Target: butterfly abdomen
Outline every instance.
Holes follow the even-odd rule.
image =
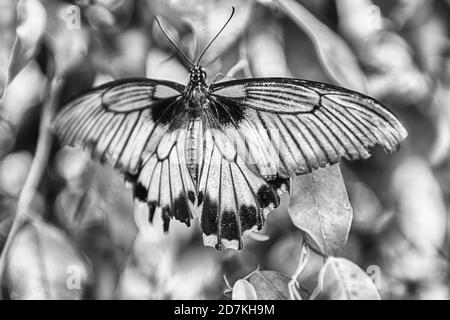
[[[185,155],[186,165],[194,182],[198,181],[199,175],[200,165],[203,161],[203,122],[200,116],[196,116],[189,122],[188,130],[186,138],[185,151]]]

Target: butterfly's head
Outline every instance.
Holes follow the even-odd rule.
[[[191,83],[199,85],[204,84],[206,80],[207,75],[205,70],[203,67],[196,65],[195,65],[189,69],[190,74],[190,79]]]

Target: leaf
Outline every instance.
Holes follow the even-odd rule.
[[[55,210],[58,222],[75,235],[86,231],[90,226],[103,225],[108,231],[108,235],[114,241],[109,245],[115,245],[120,248],[128,250],[134,243],[137,233],[137,229],[133,214],[134,204],[132,198],[131,190],[124,185],[122,176],[110,166],[88,161],[83,151],[69,148],[60,152],[57,157],[59,174],[63,176],[68,180],[67,187],[60,192],[55,203]]]
[[[128,77],[145,76],[146,66],[146,62],[149,46],[149,39],[147,32],[137,29],[132,29],[128,30],[125,30],[119,33],[116,37],[117,54],[115,51],[109,52],[111,50],[105,49],[111,57],[111,63],[116,71],[117,69],[117,75],[121,77]]]
[[[34,221],[24,225],[17,233],[10,248],[6,263],[5,274],[5,282],[10,298],[15,299],[81,299],[85,294],[90,275],[90,271],[84,259],[68,238],[53,226],[41,221]]]
[[[289,298],[288,284],[291,280],[289,276],[273,271],[258,271],[250,276],[249,281],[254,288],[259,300],[288,300]]]
[[[436,166],[442,164],[446,160],[450,158],[450,87],[450,83],[446,84],[438,84],[434,96],[433,109],[433,113],[437,126],[437,138],[435,141],[430,155],[431,163]]]
[[[421,48],[412,55],[412,48],[404,36],[394,32],[383,22],[389,21],[382,16],[380,8],[369,0],[359,0],[350,2],[341,0],[336,2],[338,11],[341,30],[353,44],[361,63],[367,70],[371,70],[367,85],[372,97],[396,99],[397,104],[408,106],[413,103],[417,103],[428,97],[430,89],[430,82],[428,78],[416,64],[416,61],[423,61],[414,56],[425,50],[421,49],[433,47],[427,41],[420,41],[416,44]],[[395,18],[395,10],[389,14],[389,18]],[[428,41],[433,37],[429,31],[426,36]],[[423,18],[418,18],[421,20],[412,23],[422,24]],[[431,33],[438,33],[434,29]],[[419,36],[417,31],[415,37]],[[431,21],[435,19],[426,19]]]
[[[153,232],[142,232],[138,233],[136,240],[133,246],[132,257],[128,260],[127,265],[121,276],[119,284],[119,293],[121,298],[135,298],[135,291],[136,287],[133,285],[134,279],[138,278],[142,281],[141,288],[136,288],[147,292],[148,296],[141,296],[141,298],[150,299],[162,299],[167,296],[167,287],[173,277],[174,267],[174,252],[156,230],[156,226],[153,226]]]
[[[2,98],[2,104],[3,108],[2,112],[5,117],[6,121],[8,121],[12,128],[20,124],[20,132],[17,133],[19,140],[22,132],[27,130],[26,121],[33,122],[33,110],[37,113],[36,108],[32,108],[42,103],[42,98],[45,91],[46,80],[47,80],[40,70],[38,64],[33,61],[31,61],[15,78],[7,87]],[[28,139],[29,132],[24,133]]]
[[[198,60],[200,54],[205,48],[211,40],[219,31],[230,16],[232,5],[236,8],[232,22],[223,31],[220,36],[220,41],[216,41],[212,47],[210,47],[203,57],[202,62],[205,65],[218,57],[228,49],[242,34],[250,21],[253,5],[253,1],[239,0],[218,0],[214,1],[194,0],[176,1],[178,0],[148,0],[149,5],[155,13],[164,17],[176,28],[180,30],[188,24],[194,34],[197,46],[194,50],[183,50],[186,52],[194,51]],[[189,44],[195,43],[190,39]]]
[[[111,11],[107,7],[100,5],[96,4],[92,4],[87,7],[85,11],[86,16],[90,24],[95,28],[101,30],[101,29],[112,30],[114,29],[117,23],[115,17]]]
[[[299,229],[303,230],[312,241],[319,251],[326,255],[338,255],[346,243],[350,229],[353,215],[352,211],[339,165],[335,165],[328,168],[320,169],[309,174],[301,176],[297,176],[293,178],[293,192],[290,200],[289,209],[289,214],[293,222]]]
[[[3,200],[0,204],[0,210],[1,208],[0,215],[0,253],[5,243],[14,218],[13,214],[15,210],[15,207],[16,203],[10,200],[9,201],[5,200]]]
[[[78,25],[78,21],[73,21],[74,17],[80,14],[79,10],[70,11],[78,7],[61,2],[54,6],[53,10],[56,11],[53,15],[60,15],[66,17],[62,19],[52,19],[48,26],[46,41],[47,39],[53,54],[56,73],[65,77],[73,73],[79,73],[86,70],[81,68],[89,68],[92,73],[92,65],[90,65],[91,59],[95,58],[93,51],[88,57],[88,51],[91,49],[90,36],[86,29]],[[103,56],[100,62],[107,64],[108,60]]]
[[[32,159],[32,155],[28,152],[22,151],[8,154],[0,163],[0,191],[14,197],[17,197],[22,189],[29,171],[31,165]]]
[[[18,13],[19,23],[16,30],[16,39],[14,43],[8,69],[8,83],[12,82],[16,76],[25,66],[35,54],[39,43],[46,29],[47,17],[46,11],[42,3],[38,0],[23,0],[18,2]]]
[[[427,162],[422,159],[415,157],[405,161],[395,170],[393,178],[393,190],[395,195],[398,200],[399,212],[399,221],[400,229],[406,237],[421,253],[432,255],[436,254],[437,250],[442,247],[445,240],[447,220],[447,212],[443,195],[440,186]]]
[[[346,181],[347,189],[354,213],[352,225],[353,230],[357,230],[367,234],[376,234],[382,231],[386,227],[392,216],[392,212],[384,210],[383,205],[374,191],[368,184],[363,181],[354,173],[346,169]]]
[[[95,30],[109,34],[117,34],[122,30],[130,23],[135,5],[134,1],[120,0],[95,0],[87,2],[81,3],[80,5],[86,18],[89,23]]]
[[[0,1],[1,22],[0,27],[0,98],[3,96],[4,90],[8,80],[7,78],[9,62],[11,56],[11,52],[15,38],[15,30],[17,22],[17,1],[13,0]]]
[[[382,18],[379,7],[373,4],[372,0],[354,0],[350,2],[343,0],[337,0],[336,4],[339,17],[339,28],[342,32],[346,36],[357,45],[357,44],[362,42],[366,39],[373,37],[382,29]]]
[[[388,292],[399,297],[404,297],[405,293],[396,294],[395,289],[391,287],[397,283],[409,291],[411,285],[419,285],[436,281],[442,281],[442,277],[446,274],[448,267],[448,262],[436,253],[432,254],[428,254],[420,251],[397,230],[392,233],[384,235],[380,242],[380,251],[382,254],[383,265],[380,267],[384,270],[383,277],[385,283],[390,286]]]
[[[302,28],[311,39],[318,54],[319,59],[323,67],[330,77],[340,85],[363,93],[367,92],[367,81],[358,63],[357,59],[352,51],[342,38],[313,15],[299,3],[292,0],[277,0],[276,2],[280,9],[295,22],[298,26]],[[262,4],[268,4],[267,0],[261,0]]]
[[[246,280],[240,279],[234,284],[232,292],[232,300],[257,300],[257,295],[255,290],[253,286]]]
[[[150,50],[148,54],[146,65],[146,76],[150,78],[163,79],[174,81],[181,83],[186,83],[189,78],[189,74],[184,66],[176,60],[166,60],[171,57],[166,53],[160,50],[155,48]]]
[[[328,259],[323,267],[319,276],[319,288],[321,292],[320,299],[331,300],[379,300],[381,299],[376,287],[368,275],[354,263],[346,259],[340,258],[334,258],[332,257]]]
[[[283,37],[283,31],[277,24],[264,21],[258,24],[254,29],[252,28],[248,37],[248,57],[253,75],[256,77],[271,77],[275,76],[292,77],[292,74],[287,63],[284,44],[282,41]]]
[[[2,116],[0,112],[0,159],[2,159],[11,151],[15,144],[15,129],[12,125],[10,121]],[[1,97],[1,92],[0,95]]]
[[[181,300],[188,300],[207,299],[209,294],[215,293],[218,296],[222,294],[222,283],[220,275],[221,266],[214,251],[204,249],[197,247],[193,248],[185,247],[181,256],[174,264],[174,268],[169,277],[168,283],[165,285],[168,292],[166,296],[169,295],[170,299]],[[172,246],[169,250],[174,250]]]

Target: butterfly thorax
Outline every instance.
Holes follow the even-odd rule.
[[[193,113],[198,113],[208,105],[208,100],[206,94],[205,95],[206,86],[196,86],[189,89],[187,93],[187,100],[186,98],[188,110],[189,108]]]
[[[190,76],[190,82],[188,86],[187,85],[188,89],[191,85],[195,87],[204,85],[205,86],[206,86],[205,81],[206,83],[206,73],[203,67],[199,66],[194,66],[189,70]]]
[[[185,95],[189,103],[189,107],[195,109],[200,109],[204,107],[207,99],[205,94],[207,89],[206,80],[206,73],[202,67],[198,66],[195,66],[190,69],[190,80],[186,88]]]

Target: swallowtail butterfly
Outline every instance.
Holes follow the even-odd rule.
[[[176,219],[189,225],[192,218],[198,215],[205,244],[221,248],[243,249],[243,235],[261,229],[268,213],[279,205],[281,193],[289,190],[289,179],[292,174],[300,175],[337,163],[343,158],[352,160],[369,158],[369,147],[380,144],[389,152],[396,150],[400,142],[407,137],[407,132],[397,118],[380,103],[370,97],[332,85],[304,80],[285,78],[252,78],[207,84],[205,69],[198,65],[204,53],[221,32],[219,32],[197,61],[190,69],[190,81],[186,86],[173,82],[145,78],[125,79],[110,82],[93,89],[73,99],[59,114],[54,123],[56,132],[63,143],[88,149],[94,159],[109,161],[132,182],[135,201],[147,203],[151,220],[156,211],[163,216],[164,230],[168,230],[170,219]]]

